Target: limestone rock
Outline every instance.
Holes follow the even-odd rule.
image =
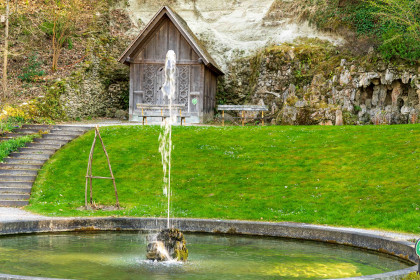
[[[344,125],[343,124],[343,117],[342,112],[341,110],[337,110],[336,113],[336,118],[335,125],[340,126]]]
[[[402,94],[402,88],[401,83],[397,82],[396,81],[393,87],[392,94],[392,104],[395,105],[397,104],[398,97]]]
[[[252,83],[244,83],[245,89],[238,88],[236,84],[232,83],[226,87],[227,91],[231,89],[238,93],[239,104],[243,104],[243,100],[250,104],[257,104],[262,98],[265,104],[270,104],[271,116],[276,116],[276,123],[289,125],[308,124],[326,124],[329,120],[338,124],[363,124],[382,123],[395,124],[412,122],[412,118],[420,114],[420,76],[417,70],[417,66],[403,65],[398,67],[380,60],[373,65],[371,60],[362,61],[353,60],[337,62],[326,73],[314,65],[308,66],[299,53],[294,50],[294,61],[288,60],[290,47],[286,46],[284,50],[278,51],[272,49],[258,54],[264,56],[256,60],[258,65],[250,65],[250,58],[235,61],[236,69],[232,69],[232,79],[247,81],[251,77],[256,77],[256,81]],[[278,92],[279,98],[266,92]]]
[[[340,79],[340,85],[346,85],[350,82],[351,78],[351,75],[349,70],[345,70],[345,72],[341,74]]]
[[[392,83],[394,79],[394,73],[392,73],[388,68],[385,73],[381,78],[381,83],[387,85]]]
[[[372,79],[377,79],[379,78],[379,74],[375,72],[366,72],[368,73],[363,73],[360,75],[359,86],[360,87],[366,87],[370,85]]]
[[[408,106],[404,105],[405,106],[402,106],[401,110],[401,114],[406,115],[410,114],[413,109],[414,108],[412,108]]]
[[[408,72],[404,72],[401,78],[402,82],[405,84],[409,83],[410,79],[410,74]]]

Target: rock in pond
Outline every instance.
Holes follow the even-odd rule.
[[[149,243],[147,249],[147,253],[146,257],[150,260],[163,261],[175,260],[180,261],[186,261],[188,257],[188,250],[186,247],[186,242],[183,233],[177,229],[171,228],[173,229],[165,229],[159,232]]]

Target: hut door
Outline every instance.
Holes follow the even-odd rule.
[[[155,93],[156,101],[156,105],[165,105],[167,102],[164,101],[168,98],[164,98],[163,96],[162,87],[165,81],[164,67],[159,67],[157,68],[156,77],[156,83],[155,88],[156,92]]]

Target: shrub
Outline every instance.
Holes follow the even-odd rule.
[[[38,57],[35,53],[34,55],[30,56],[28,66],[23,68],[22,70],[22,74],[17,76],[19,79],[25,82],[34,82],[36,78],[45,75],[45,73],[41,68],[42,63],[38,61]]]
[[[402,279],[403,280],[420,280],[420,275],[419,275],[415,272],[413,272],[411,273]]]
[[[52,85],[53,86],[46,87],[46,91],[45,96],[39,97],[21,105],[20,107],[16,107],[6,106],[0,114],[0,131],[10,131],[14,128],[21,126],[24,122],[47,123],[52,123],[57,120],[65,120],[67,117],[60,100],[61,95],[65,92],[65,82],[59,81]]]
[[[358,35],[365,36],[369,36],[372,40],[370,44],[377,45],[379,51],[384,58],[388,60],[395,59],[403,59],[415,63],[420,59],[420,1],[416,0],[330,0],[321,0],[317,1],[311,0],[300,0],[307,6],[303,13],[308,18],[311,23],[315,24],[318,28],[326,30],[339,31],[344,27],[354,30]]]
[[[377,10],[372,13],[377,19],[380,26],[379,32],[381,43],[379,49],[385,58],[390,59],[394,57],[406,59],[414,62],[420,58],[420,2],[416,0],[385,0],[373,1],[369,0],[370,6]]]
[[[9,132],[16,128],[20,127],[25,121],[25,113],[22,109],[14,107],[8,106],[5,106],[0,114],[0,133],[7,132]]]
[[[60,100],[61,95],[65,92],[65,82],[59,81],[51,86],[46,88],[46,92],[45,96],[37,98],[28,104],[25,108],[27,118],[32,120],[36,122],[50,122],[56,120],[66,120],[66,114]]]

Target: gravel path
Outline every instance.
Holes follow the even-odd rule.
[[[30,220],[41,220],[50,219],[49,217],[33,214],[24,210],[17,208],[4,207],[0,207],[0,223],[3,222],[11,221]]]
[[[94,128],[97,125],[101,127],[112,126],[143,126],[142,122],[125,121],[121,120],[103,119],[94,119],[96,120],[87,121],[73,122],[69,122],[57,123],[57,125],[73,126],[80,127],[78,126],[85,127],[90,127]],[[215,126],[213,125],[203,124],[197,123],[187,123],[182,125],[187,126]],[[148,125],[160,125],[162,121],[158,121],[148,120]],[[175,126],[179,126],[179,122],[173,125]]]

